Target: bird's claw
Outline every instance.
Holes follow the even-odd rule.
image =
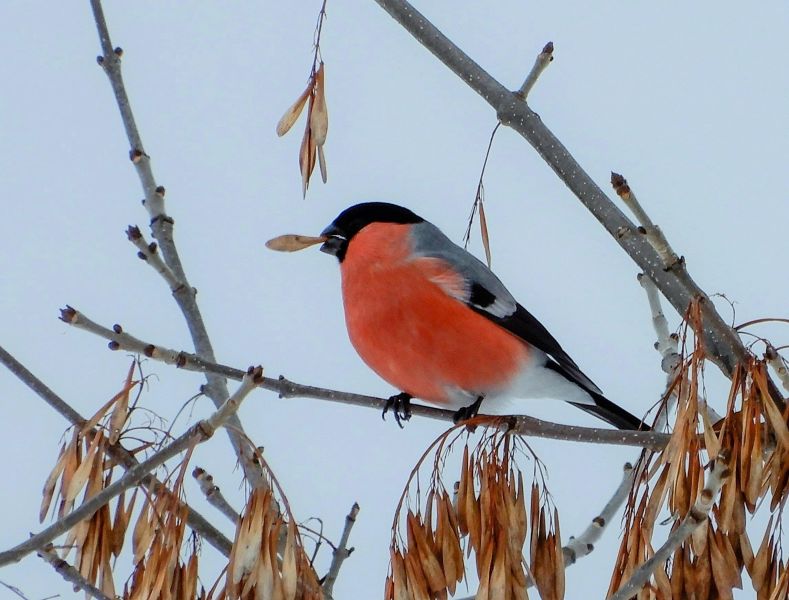
[[[410,420],[412,415],[410,407],[410,400],[414,397],[404,392],[388,397],[382,413],[382,419],[385,420],[385,416],[390,409],[393,411],[394,417],[397,424],[400,428],[404,428],[402,422]]]
[[[471,405],[461,408],[454,413],[453,418],[453,423],[458,424],[477,416],[484,396],[479,396]]]

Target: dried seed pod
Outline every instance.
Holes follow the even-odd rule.
[[[418,551],[419,563],[427,581],[429,590],[434,593],[446,588],[446,582],[443,571],[437,558],[426,537],[419,520],[413,512],[409,511],[408,516],[408,524],[409,540],[413,531],[413,533]],[[409,554],[413,553],[413,547],[409,545]]]
[[[266,242],[266,247],[272,250],[283,252],[294,252],[325,242],[327,238],[324,236],[310,236],[294,234],[285,234],[271,239]]]
[[[323,61],[321,63],[315,75],[314,86],[314,95],[311,103],[309,117],[309,126],[316,146],[321,147],[325,144],[328,128],[328,114],[325,96],[325,73]]]
[[[292,127],[300,115],[312,91],[312,81],[297,99],[285,112],[279,121],[276,128],[276,132],[279,137],[281,137],[287,133]]]
[[[303,197],[306,197],[306,192],[309,185],[309,181],[315,165],[315,159],[316,147],[312,138],[310,127],[308,121],[304,134],[300,148],[299,159],[299,164],[302,177],[302,185]]]
[[[63,472],[68,459],[65,442],[61,447],[56,463],[46,480],[42,492],[42,501],[39,514],[39,521],[43,522],[50,507],[57,481]]]

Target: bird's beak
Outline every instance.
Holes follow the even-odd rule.
[[[339,236],[334,235],[332,236],[328,236],[325,242],[321,245],[320,250],[325,253],[336,256],[341,249],[342,246],[345,241],[345,239]]]
[[[321,236],[325,239],[324,243],[321,245],[320,250],[325,253],[336,256],[341,252],[342,248],[346,241],[345,237],[341,234],[342,232],[332,223],[321,232]]]

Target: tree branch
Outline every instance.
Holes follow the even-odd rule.
[[[230,504],[225,498],[219,487],[214,484],[212,476],[202,468],[196,467],[192,473],[193,478],[197,481],[201,491],[204,495],[207,501],[225,515],[234,524],[238,522],[240,515]]]
[[[98,600],[113,600],[81,575],[77,569],[66,561],[62,559],[50,548],[46,548],[39,551],[37,555],[52,566],[58,574],[74,586],[76,590],[84,591],[89,596]]]
[[[697,501],[684,519],[652,557],[643,563],[609,600],[627,600],[635,596],[650,579],[654,571],[667,561],[673,552],[692,534],[695,529],[706,522],[714,501],[718,495],[725,480],[729,477],[728,456],[722,451],[714,462],[704,488]]]
[[[0,363],[4,364],[15,376],[74,426],[81,427],[86,423],[86,419],[81,415],[20,363],[0,345]],[[225,556],[229,556],[232,545],[231,541],[198,512],[183,501],[182,503],[187,509],[187,522],[189,526]],[[120,444],[108,446],[107,452],[117,463],[127,469],[139,464],[138,460]],[[169,488],[152,475],[148,475],[140,482],[147,487],[154,486],[157,491]]]
[[[623,470],[623,476],[619,485],[598,516],[593,519],[588,527],[578,537],[571,537],[563,549],[565,568],[575,563],[579,559],[591,553],[594,549],[594,545],[601,537],[607,526],[611,521],[616,513],[628,497],[633,481],[634,470],[630,463],[625,463]]]
[[[137,485],[151,472],[192,445],[201,443],[211,438],[216,430],[227,422],[230,416],[237,410],[240,403],[257,384],[262,376],[262,368],[250,369],[235,393],[218,409],[210,416],[191,427],[183,434],[144,461],[133,466],[120,478],[84,502],[77,508],[37,534],[33,535],[29,539],[6,551],[0,553],[0,566],[18,561],[26,555],[43,547],[84,519],[89,518],[100,508],[124,491]]]
[[[345,525],[339,543],[333,550],[332,559],[329,570],[326,575],[322,587],[324,596],[328,600],[332,600],[333,596],[333,587],[343,563],[355,549],[347,547],[351,530],[356,521],[360,508],[358,503],[354,503],[350,511],[345,520]]]
[[[205,373],[214,373],[229,379],[240,380],[244,372],[235,368],[207,361],[193,354],[169,349],[142,341],[124,332],[120,325],[114,325],[112,330],[94,322],[72,307],[61,310],[61,318],[64,322],[109,340],[108,346],[113,350],[123,350],[143,354],[148,357],[187,370]],[[552,423],[524,415],[517,415],[500,421],[500,426],[518,434],[569,441],[632,446],[660,450],[668,443],[670,435],[652,431],[634,431],[581,427]],[[299,384],[280,376],[277,380],[264,377],[258,386],[278,393],[281,398],[297,397],[312,398],[383,410],[387,403],[386,399]],[[411,414],[452,422],[455,412],[422,405],[411,404]]]
[[[708,297],[689,275],[682,260],[667,271],[661,258],[649,242],[583,169],[565,147],[524,100],[497,81],[450,40],[406,0],[374,0],[420,43],[430,51],[489,104],[495,110],[500,121],[515,130],[530,143],[551,168],[642,270],[648,275],[680,314],[684,314],[691,301],[696,298],[702,299],[701,307],[704,331],[699,333],[702,337],[709,356],[730,379],[737,364],[743,362],[749,354],[734,330],[723,320]],[[783,410],[783,398],[771,381],[771,394],[776,404]]]
[[[173,296],[184,316],[197,355],[215,363],[214,351],[195,298],[195,293],[186,276],[173,237],[173,219],[166,214],[164,200],[165,188],[157,185],[153,174],[149,155],[145,152],[122,77],[121,68],[122,49],[113,47],[100,0],[90,0],[103,54],[97,58],[109,79],[130,145],[130,157],[139,177],[145,197],[143,202],[151,219],[151,228],[161,250],[164,261],[176,280],[182,284],[172,290]],[[232,415],[227,432],[247,478],[253,486],[265,485],[265,478],[244,441],[243,428],[237,415]],[[206,393],[218,408],[229,396],[226,380],[212,373],[207,373]]]
[[[541,74],[549,65],[553,60],[553,54],[554,46],[552,42],[548,42],[538,55],[532,68],[517,93],[519,97],[525,100]]]

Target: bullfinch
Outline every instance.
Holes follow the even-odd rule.
[[[397,418],[409,416],[408,403],[413,397],[447,408],[457,409],[456,421],[474,416],[482,403],[493,408],[505,398],[551,398],[563,400],[621,429],[648,429],[640,419],[605,398],[599,388],[587,377],[544,326],[519,303],[486,265],[452,241],[435,226],[407,209],[390,203],[372,202],[355,205],[343,211],[324,231],[321,250],[339,259],[345,317],[350,340],[365,364],[402,392],[389,399]]]

